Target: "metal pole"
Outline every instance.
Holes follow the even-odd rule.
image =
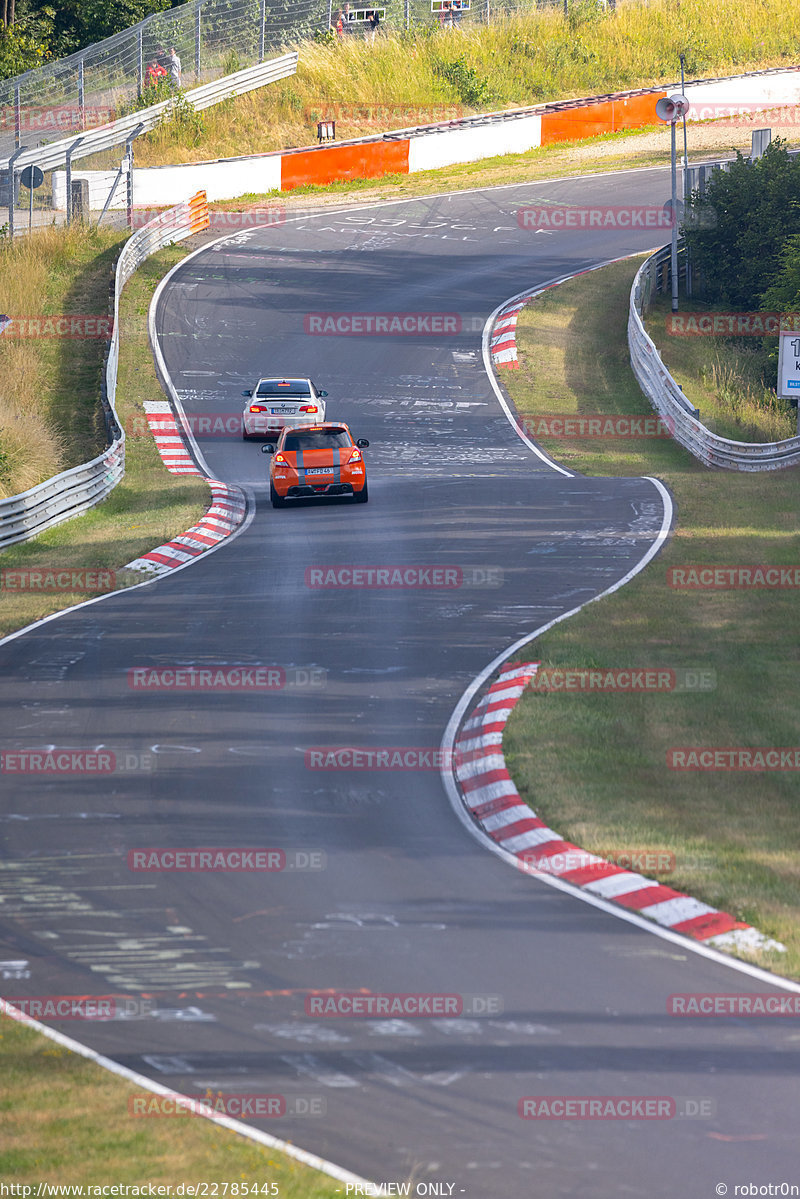
[[[678,312],[678,284],[677,243],[678,224],[677,215],[677,181],[675,120],[670,123],[671,135],[671,171],[672,193],[672,227],[671,250],[671,274],[672,292],[671,309],[673,313]]]
[[[85,86],[84,59],[80,58],[78,66],[78,99],[80,118],[80,128],[85,131]]]
[[[19,150],[21,143],[21,101],[20,86],[16,84],[14,94],[15,128],[15,148]]]
[[[201,14],[202,4],[198,4],[195,14],[195,77],[199,81],[201,62]]]
[[[410,25],[410,0],[404,0],[404,15],[405,29],[409,31]]]
[[[71,187],[72,181],[72,156],[74,152],[84,139],[81,137],[71,144],[66,152],[66,222],[68,226],[71,224],[72,216]]]
[[[137,33],[137,95],[140,98],[144,89],[144,72],[143,49],[143,32],[140,27]]]
[[[130,229],[132,226],[132,215],[134,195],[133,194],[133,141],[144,130],[144,124],[139,124],[130,134],[126,141],[125,157],[126,157],[128,170],[127,177],[127,224]]]
[[[266,0],[261,0],[260,11],[260,27],[259,50],[259,61],[263,62],[265,57],[265,36],[266,14]],[[329,19],[330,17],[330,3],[329,5]]]
[[[332,0],[328,0],[328,23],[327,28],[329,33],[332,29]],[[262,27],[263,30],[263,24]]]
[[[29,190],[29,235],[32,231],[32,225],[33,203],[33,179],[31,179],[31,186]]]
[[[686,120],[686,115],[684,111],[683,118],[684,155],[683,190],[684,200],[687,195],[688,165],[688,150]],[[684,95],[684,68],[685,56],[682,52],[680,56],[681,72],[681,94]]]
[[[9,191],[8,214],[8,224],[9,238],[13,241],[14,231],[14,214],[15,180],[16,174],[15,163],[18,158],[24,151],[27,147],[22,146],[17,148],[12,156],[8,159],[8,175]]]

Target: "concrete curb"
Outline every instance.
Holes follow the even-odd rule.
[[[502,742],[504,729],[513,710],[539,667],[539,662],[525,662],[506,665],[463,724],[455,742],[454,772],[464,805],[480,828],[506,851],[517,857],[531,874],[553,876],[651,920],[664,927],[718,949],[748,951],[786,951],[784,946],[730,915],[640,874],[620,867],[561,838],[559,834],[548,827],[521,798],[503,759]]]

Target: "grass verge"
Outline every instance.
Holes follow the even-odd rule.
[[[790,590],[682,591],[668,586],[668,568],[701,564],[797,564],[800,545],[797,527],[797,469],[762,475],[706,470],[672,440],[603,441],[540,439],[557,461],[590,475],[655,475],[667,483],[676,501],[677,525],[672,540],[649,568],[611,598],[593,604],[538,640],[529,653],[547,666],[585,668],[654,667],[708,671],[714,689],[638,694],[527,693],[512,715],[505,738],[506,758],[522,796],[560,835],[599,855],[648,850],[675,854],[675,869],[660,880],[740,918],[787,945],[788,954],[759,955],[755,960],[780,973],[800,978],[800,836],[796,820],[800,781],[793,772],[677,772],[666,767],[670,747],[795,746],[800,685],[795,638],[796,598]],[[524,310],[518,325],[519,370],[503,376],[520,415],[651,412],[630,371],[625,330],[630,286],[640,260],[628,260],[584,276],[549,291]]]
[[[129,1115],[128,1098],[144,1094],[135,1087],[32,1030],[6,1018],[0,1018],[0,1060],[5,1078],[0,1110],[4,1133],[0,1154],[0,1178],[7,1182],[38,1182],[88,1184],[172,1185],[201,1181],[235,1184],[259,1187],[257,1195],[276,1194],[283,1199],[331,1199],[342,1191],[342,1185],[276,1151],[259,1146],[202,1118],[137,1118]]]
[[[125,564],[188,528],[199,519],[210,501],[210,491],[202,479],[171,475],[164,466],[152,438],[130,436],[134,417],[141,417],[143,400],[164,398],[155,372],[147,334],[147,313],[152,294],[166,271],[187,252],[183,247],[169,247],[146,260],[123,290],[120,314],[122,332],[117,395],[118,416],[129,435],[126,442],[126,475],[107,500],[81,517],[40,534],[32,541],[9,547],[0,554],[1,568],[106,570],[115,573],[117,586],[128,586],[141,581],[139,573],[121,571]],[[0,635],[4,635],[42,617],[88,598],[86,593],[64,592],[12,591],[0,589]],[[99,409],[99,376],[93,399],[95,408]],[[109,276],[104,261],[105,301]]]
[[[719,435],[740,441],[769,442],[791,437],[796,434],[796,414],[787,401],[779,399],[764,383],[766,356],[758,339],[675,335],[669,332],[670,298],[663,294],[657,297],[645,319],[645,327],[657,346],[663,361],[686,395],[698,410],[704,424]],[[708,306],[688,299],[683,307],[700,312],[714,311]]]
[[[105,346],[104,336],[55,337],[46,335],[46,318],[71,313],[77,317],[108,317],[108,289],[111,267],[122,240],[117,232],[73,229],[48,228],[32,238],[0,239],[0,294],[2,310],[13,318],[0,339],[0,368],[4,381],[0,405],[0,497],[15,495],[65,469],[94,458],[105,446],[103,419],[98,399]],[[77,332],[93,333],[92,323],[76,320]]]

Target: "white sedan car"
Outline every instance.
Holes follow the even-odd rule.
[[[324,421],[326,409],[324,399],[328,392],[318,389],[309,378],[260,378],[253,390],[247,390],[241,393],[251,401],[245,406],[242,418],[242,436],[244,440],[258,437],[274,438],[285,426],[300,427],[319,424]]]

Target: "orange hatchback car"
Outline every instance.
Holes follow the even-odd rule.
[[[368,491],[366,468],[361,450],[369,446],[367,439],[354,440],[347,425],[340,422],[326,422],[317,425],[284,429],[275,445],[269,444],[262,446],[262,452],[271,455],[270,472],[270,498],[274,508],[284,507],[290,499],[350,495],[356,503],[367,503]]]

